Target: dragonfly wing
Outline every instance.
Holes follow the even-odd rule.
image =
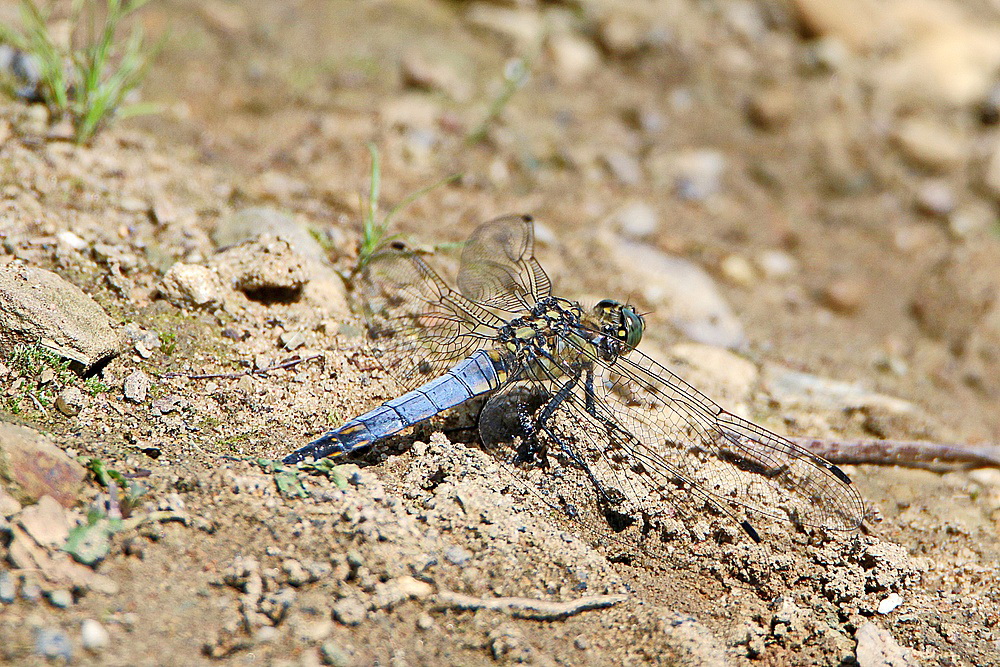
[[[681,378],[637,350],[616,359],[613,364],[596,362],[593,392],[598,418],[612,421],[635,439],[622,443],[623,455],[632,457],[641,473],[667,482],[680,477],[717,501],[734,508],[806,525],[838,530],[856,530],[864,516],[863,502],[857,489],[839,468],[765,428],[727,412]]]
[[[449,287],[418,253],[400,243],[394,243],[378,253],[365,267],[356,281],[357,289],[371,335],[382,354],[382,364],[405,387],[411,390],[441,374],[477,349],[489,346],[503,322],[494,314]]]
[[[538,301],[550,295],[551,281],[534,256],[534,224],[531,216],[511,214],[483,224],[475,231],[465,245],[461,258],[461,266],[457,281],[460,291],[470,299],[491,308],[514,313],[530,309]]]

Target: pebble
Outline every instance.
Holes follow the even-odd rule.
[[[945,218],[954,211],[956,205],[954,193],[947,183],[936,179],[924,181],[917,191],[915,203],[919,211],[930,216]]]
[[[906,158],[917,166],[938,172],[950,171],[960,167],[965,160],[968,150],[964,136],[937,121],[915,117],[902,122],[894,134],[895,141]]]
[[[564,84],[578,84],[591,75],[600,63],[600,55],[591,42],[570,33],[563,33],[552,36],[548,44],[548,52],[553,62],[556,77]]]
[[[793,274],[797,268],[797,262],[791,255],[786,252],[778,250],[768,250],[762,252],[756,259],[756,265],[767,279],[780,279],[785,278]]]
[[[731,283],[743,287],[751,287],[756,281],[756,276],[754,268],[748,260],[740,255],[730,254],[725,257],[720,265],[720,271],[724,278]]]
[[[343,625],[352,626],[357,626],[365,619],[367,612],[367,607],[355,598],[349,597],[340,600],[335,603],[332,610],[334,618]]]
[[[84,649],[95,653],[100,651],[108,646],[110,642],[110,637],[108,632],[99,621],[91,619],[85,619],[81,624],[81,641]]]
[[[69,535],[69,524],[63,507],[55,499],[47,495],[40,498],[37,503],[24,508],[18,517],[18,522],[27,534],[37,543],[42,546],[58,548],[64,544]]]
[[[297,349],[305,344],[305,334],[301,331],[288,331],[282,333],[279,337],[279,341],[282,347],[287,350],[290,351]]]
[[[840,40],[852,49],[858,51],[867,51],[877,46],[887,33],[886,24],[888,20],[881,5],[871,0],[791,0],[793,10],[805,34],[818,37],[833,36]]]
[[[72,661],[73,651],[72,641],[66,633],[60,629],[56,628],[38,628],[35,632],[35,654],[41,656],[48,658],[61,658],[68,663]]]
[[[601,47],[609,54],[618,58],[629,58],[637,55],[643,50],[650,45],[648,23],[638,16],[622,11],[608,12],[606,16],[601,19],[597,27],[596,37]]]
[[[449,546],[444,553],[444,558],[449,562],[457,566],[465,566],[471,561],[473,554],[468,550],[458,545]]]
[[[324,642],[320,649],[320,657],[324,665],[329,665],[333,667],[348,667],[351,663],[351,655],[335,643],[331,641]]]
[[[170,302],[179,307],[192,306],[204,308],[212,308],[222,302],[226,288],[218,274],[210,268],[201,265],[178,262],[171,266],[164,276],[159,286],[159,292]]]
[[[123,386],[124,395],[127,400],[134,403],[141,403],[145,401],[151,384],[149,376],[140,370],[136,370],[125,379]]]
[[[644,202],[637,201],[626,205],[615,214],[612,222],[621,232],[625,236],[631,239],[638,240],[649,238],[655,234],[659,225],[658,215],[652,206]]]
[[[78,387],[67,387],[57,396],[55,404],[57,409],[63,414],[70,417],[75,416],[87,405],[88,399]]]
[[[948,225],[949,231],[955,238],[964,239],[984,233],[993,225],[996,217],[993,207],[979,201],[975,201],[958,208],[948,217]]]
[[[866,290],[860,282],[846,278],[836,280],[826,287],[823,293],[823,300],[826,306],[836,312],[843,314],[851,314],[856,312],[863,303],[866,295]]]
[[[254,241],[248,241],[215,255],[210,262],[225,282],[250,297],[266,301],[271,300],[293,301],[299,297],[303,287],[309,279],[303,260],[284,239],[265,234]]]
[[[57,240],[71,248],[77,250],[82,250],[88,246],[87,242],[79,236],[71,231],[65,230],[56,234]]]
[[[471,86],[461,78],[452,67],[442,62],[435,62],[428,59],[419,53],[410,51],[404,55],[400,64],[402,79],[404,85],[422,90],[442,92],[455,101],[467,101],[471,95]]]
[[[878,613],[883,615],[891,613],[903,603],[904,599],[897,592],[891,592],[888,596],[879,602],[877,609]]]
[[[602,159],[613,176],[620,184],[628,186],[637,186],[642,180],[643,176],[642,167],[636,158],[628,153],[618,150],[613,150],[607,152],[602,155]]]
[[[53,606],[61,609],[65,609],[73,605],[73,597],[70,591],[63,589],[57,589],[48,592],[47,595],[49,601]]]
[[[694,201],[702,201],[719,192],[722,186],[722,177],[726,168],[726,161],[724,155],[719,151],[708,149],[700,149],[683,153],[677,157],[675,165],[676,169],[675,185],[678,196],[682,199]]]
[[[888,631],[879,627],[870,621],[866,621],[860,626],[855,635],[857,643],[856,654],[856,660],[859,665],[875,667],[915,667],[918,663],[908,657],[909,652],[903,649]]]
[[[753,96],[748,105],[748,112],[749,118],[754,125],[766,130],[776,130],[788,125],[795,113],[796,103],[796,97],[790,90],[783,88],[773,88],[760,91]]]
[[[16,599],[17,591],[17,583],[9,571],[5,570],[0,571],[0,603],[6,604],[10,604]]]

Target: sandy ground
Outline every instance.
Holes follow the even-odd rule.
[[[397,230],[426,247],[462,239],[481,221],[509,212],[530,212],[540,221],[538,254],[562,296],[628,299],[649,315],[642,347],[730,409],[783,434],[849,441],[880,438],[980,445],[1000,440],[1000,274],[998,260],[1000,13],[990,3],[926,2],[470,2],[434,0],[154,3],[143,14],[148,31],[171,33],[143,94],[164,112],[114,126],[85,148],[52,138],[43,110],[9,100],[0,109],[0,269],[47,268],[94,299],[123,338],[122,351],[98,375],[109,391],[83,394],[78,415],[24,401],[14,415],[20,370],[4,352],[3,418],[47,433],[66,454],[99,458],[145,490],[128,526],[112,535],[109,554],[68,585],[48,571],[14,566],[12,554],[25,509],[8,505],[0,545],[13,596],[0,585],[0,660],[15,664],[383,664],[998,665],[1000,473],[992,469],[944,472],[875,465],[847,466],[870,511],[863,530],[844,535],[760,520],[761,545],[710,512],[681,512],[678,531],[639,543],[616,540],[606,524],[576,521],[544,505],[478,446],[472,409],[420,426],[328,475],[304,475],[291,487],[252,459],[275,459],[401,391],[369,349],[340,276],[356,262],[371,140],[381,149],[383,212],[416,190],[455,173],[462,177],[423,196],[397,218]],[[90,475],[72,509],[52,511],[71,525],[107,493]],[[52,396],[83,381],[61,376],[48,380]],[[246,229],[274,234],[227,250]],[[252,207],[269,207],[262,224],[236,215]],[[433,259],[448,273],[456,257],[442,249]],[[264,374],[246,372],[292,360],[302,361]]]

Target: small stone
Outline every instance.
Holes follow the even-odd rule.
[[[726,161],[724,155],[719,151],[708,149],[688,151],[678,156],[675,164],[676,170],[675,186],[678,196],[682,199],[696,201],[702,201],[719,192],[722,187],[722,178],[726,168]]]
[[[337,601],[333,606],[333,614],[335,619],[343,625],[352,626],[357,626],[365,619],[367,612],[365,605],[355,598],[348,597]]]
[[[754,125],[766,130],[776,130],[788,125],[795,113],[796,103],[796,97],[790,90],[783,88],[772,88],[758,92],[752,97],[748,105],[748,112],[749,118]]]
[[[650,45],[648,23],[637,16],[621,11],[612,11],[602,18],[597,27],[597,38],[601,47],[610,55],[620,58],[629,58],[637,55]]]
[[[657,213],[649,204],[637,201],[629,204],[618,211],[613,218],[613,222],[621,231],[624,236],[637,240],[645,239],[655,234],[659,224]]]
[[[867,291],[860,282],[849,279],[839,279],[830,284],[823,292],[824,303],[831,309],[842,314],[850,314],[856,312],[863,302]]]
[[[433,618],[428,613],[423,613],[418,616],[416,623],[416,627],[421,630],[425,631],[429,630],[434,627],[435,624]]]
[[[107,630],[98,621],[91,619],[85,619],[81,624],[81,641],[84,649],[95,653],[99,652],[108,646],[110,642],[110,636]]]
[[[212,269],[199,265],[177,262],[171,266],[164,276],[159,287],[159,293],[176,306],[183,307],[192,305],[197,307],[208,308],[214,307],[222,302],[226,288],[218,274]]]
[[[69,535],[69,526],[64,509],[57,501],[50,496],[44,496],[35,504],[24,508],[17,518],[18,523],[35,542],[42,546],[59,548],[64,544]]]
[[[67,663],[72,662],[73,651],[72,642],[68,635],[60,629],[56,628],[38,628],[35,632],[35,654],[47,658],[61,658]]]
[[[945,218],[955,209],[955,197],[947,183],[939,180],[930,180],[924,182],[917,191],[916,198],[917,208],[923,213],[931,216]]]
[[[87,405],[87,398],[79,388],[75,387],[67,387],[57,396],[55,404],[57,409],[63,414],[70,417],[75,416]]]
[[[600,55],[590,42],[570,33],[561,33],[550,38],[548,45],[549,54],[552,59],[556,76],[562,82],[568,84],[575,84],[581,82],[595,70],[600,61]]]
[[[410,576],[402,576],[383,583],[376,584],[373,604],[376,609],[390,609],[409,599],[421,599],[433,593],[433,587],[429,584]]]
[[[628,153],[620,150],[612,150],[607,152],[602,156],[603,160],[611,173],[620,184],[628,186],[636,186],[642,181],[643,175],[642,167],[636,158]]]
[[[756,260],[756,264],[766,278],[773,279],[780,279],[785,278],[793,274],[797,268],[797,264],[795,260],[792,256],[785,252],[777,250],[769,250],[761,253]]]
[[[136,403],[141,403],[145,401],[151,384],[149,376],[140,370],[136,370],[127,377],[123,385],[124,395],[127,400]]]
[[[962,239],[973,237],[986,231],[997,222],[997,215],[992,206],[976,201],[958,208],[948,218],[948,227],[951,234],[957,238]]]
[[[809,37],[835,37],[856,51],[866,51],[878,46],[888,32],[887,27],[888,19],[882,5],[872,0],[793,0],[792,5],[803,32]]]
[[[469,550],[457,545],[452,545],[446,549],[444,556],[447,561],[457,566],[465,566],[472,560],[472,554]]]
[[[732,254],[725,257],[720,265],[720,271],[725,279],[731,283],[743,287],[747,287],[752,286],[755,282],[756,277],[754,269],[750,262],[745,258],[739,255]]]
[[[324,665],[329,665],[333,667],[348,667],[351,663],[351,655],[331,640],[323,643],[320,649],[320,657]]]
[[[965,137],[957,132],[935,121],[919,118],[911,118],[902,122],[895,134],[895,140],[905,157],[917,166],[940,172],[955,170],[963,164],[968,153]]]
[[[67,589],[57,589],[50,591],[47,595],[50,603],[55,607],[62,609],[72,606],[73,602],[72,594]]]
[[[55,234],[58,241],[75,250],[82,250],[88,246],[87,242],[76,234],[71,231],[66,230]]]
[[[5,604],[10,604],[15,601],[17,593],[17,582],[8,570],[0,570],[0,603]]]
[[[175,394],[170,395],[156,399],[152,402],[151,407],[160,414],[169,414],[178,411],[184,406],[185,402],[183,398]],[[207,391],[206,393],[212,393]]]
[[[452,99],[458,101],[467,101],[471,95],[471,86],[459,76],[457,72],[445,63],[435,62],[416,52],[409,52],[401,60],[401,72],[404,85],[422,90],[442,92]]]
[[[300,331],[288,331],[282,333],[279,338],[279,342],[283,348],[289,351],[295,350],[305,344],[305,334]]]
[[[293,301],[298,299],[304,286],[309,280],[302,258],[296,254],[287,240],[264,234],[255,241],[244,242],[213,257],[211,263],[226,282],[252,299],[263,301]]]
[[[897,592],[891,592],[888,596],[879,602],[877,609],[878,613],[884,615],[891,613],[903,603],[903,598]]]

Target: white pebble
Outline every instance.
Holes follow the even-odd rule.
[[[91,619],[86,619],[81,624],[81,637],[83,646],[87,651],[97,652],[106,647],[110,642],[110,637],[108,632],[98,621]]]
[[[903,603],[903,598],[898,594],[893,592],[880,602],[877,608],[878,613],[885,615],[891,612]]]

